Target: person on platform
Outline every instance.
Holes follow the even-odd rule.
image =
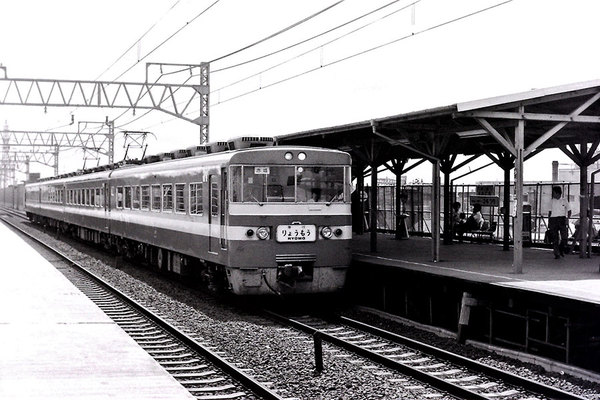
[[[460,216],[465,214],[460,212],[461,204],[460,202],[452,202],[452,228],[453,234],[461,240],[464,233],[464,221],[462,221]]]
[[[588,208],[588,213],[584,221],[584,226],[583,231],[580,227],[580,218],[576,219],[574,223],[574,232],[572,237],[573,241],[571,246],[567,249],[566,253],[568,254],[572,252],[579,241],[580,251],[582,251],[581,247],[585,245],[582,241],[583,236],[583,232],[585,232],[587,237],[589,226],[589,221],[590,211]],[[598,236],[598,232],[593,224],[592,227],[591,239],[594,240]]]
[[[551,240],[553,244],[554,257],[557,259],[564,256],[564,252],[567,251],[568,225],[568,219],[571,215],[571,208],[568,199],[562,198],[562,188],[559,186],[552,186],[552,197],[550,203],[550,209],[548,214],[549,220],[549,229],[551,236]]]
[[[465,228],[469,231],[481,229],[483,225],[484,221],[481,211],[482,207],[481,204],[474,204],[472,213],[467,220]]]

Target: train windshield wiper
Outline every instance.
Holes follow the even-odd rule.
[[[263,206],[263,203],[257,199],[254,195],[250,195],[250,196],[252,199],[253,200],[260,206]]]

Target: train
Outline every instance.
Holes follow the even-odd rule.
[[[129,163],[39,180],[25,185],[24,209],[29,219],[80,239],[101,245],[131,259],[139,259],[161,271],[197,279],[211,289],[227,291],[237,295],[288,295],[337,293],[343,290],[351,259],[352,222],[350,198],[351,190],[351,156],[347,153],[326,148],[275,145],[270,138],[255,139],[243,137],[229,142],[219,142],[195,147],[195,151],[179,152],[185,156],[151,162],[146,158],[144,163]]]

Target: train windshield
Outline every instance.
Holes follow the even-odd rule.
[[[324,203],[349,201],[349,186],[344,182],[349,181],[350,172],[348,167],[340,166],[274,166],[232,166],[231,171],[231,202],[263,203],[268,202],[320,202]]]

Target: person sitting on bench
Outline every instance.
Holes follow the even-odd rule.
[[[473,207],[473,211],[467,220],[465,226],[465,231],[470,231],[481,230],[483,226],[484,222],[483,217],[481,213],[481,205],[476,203]]]

